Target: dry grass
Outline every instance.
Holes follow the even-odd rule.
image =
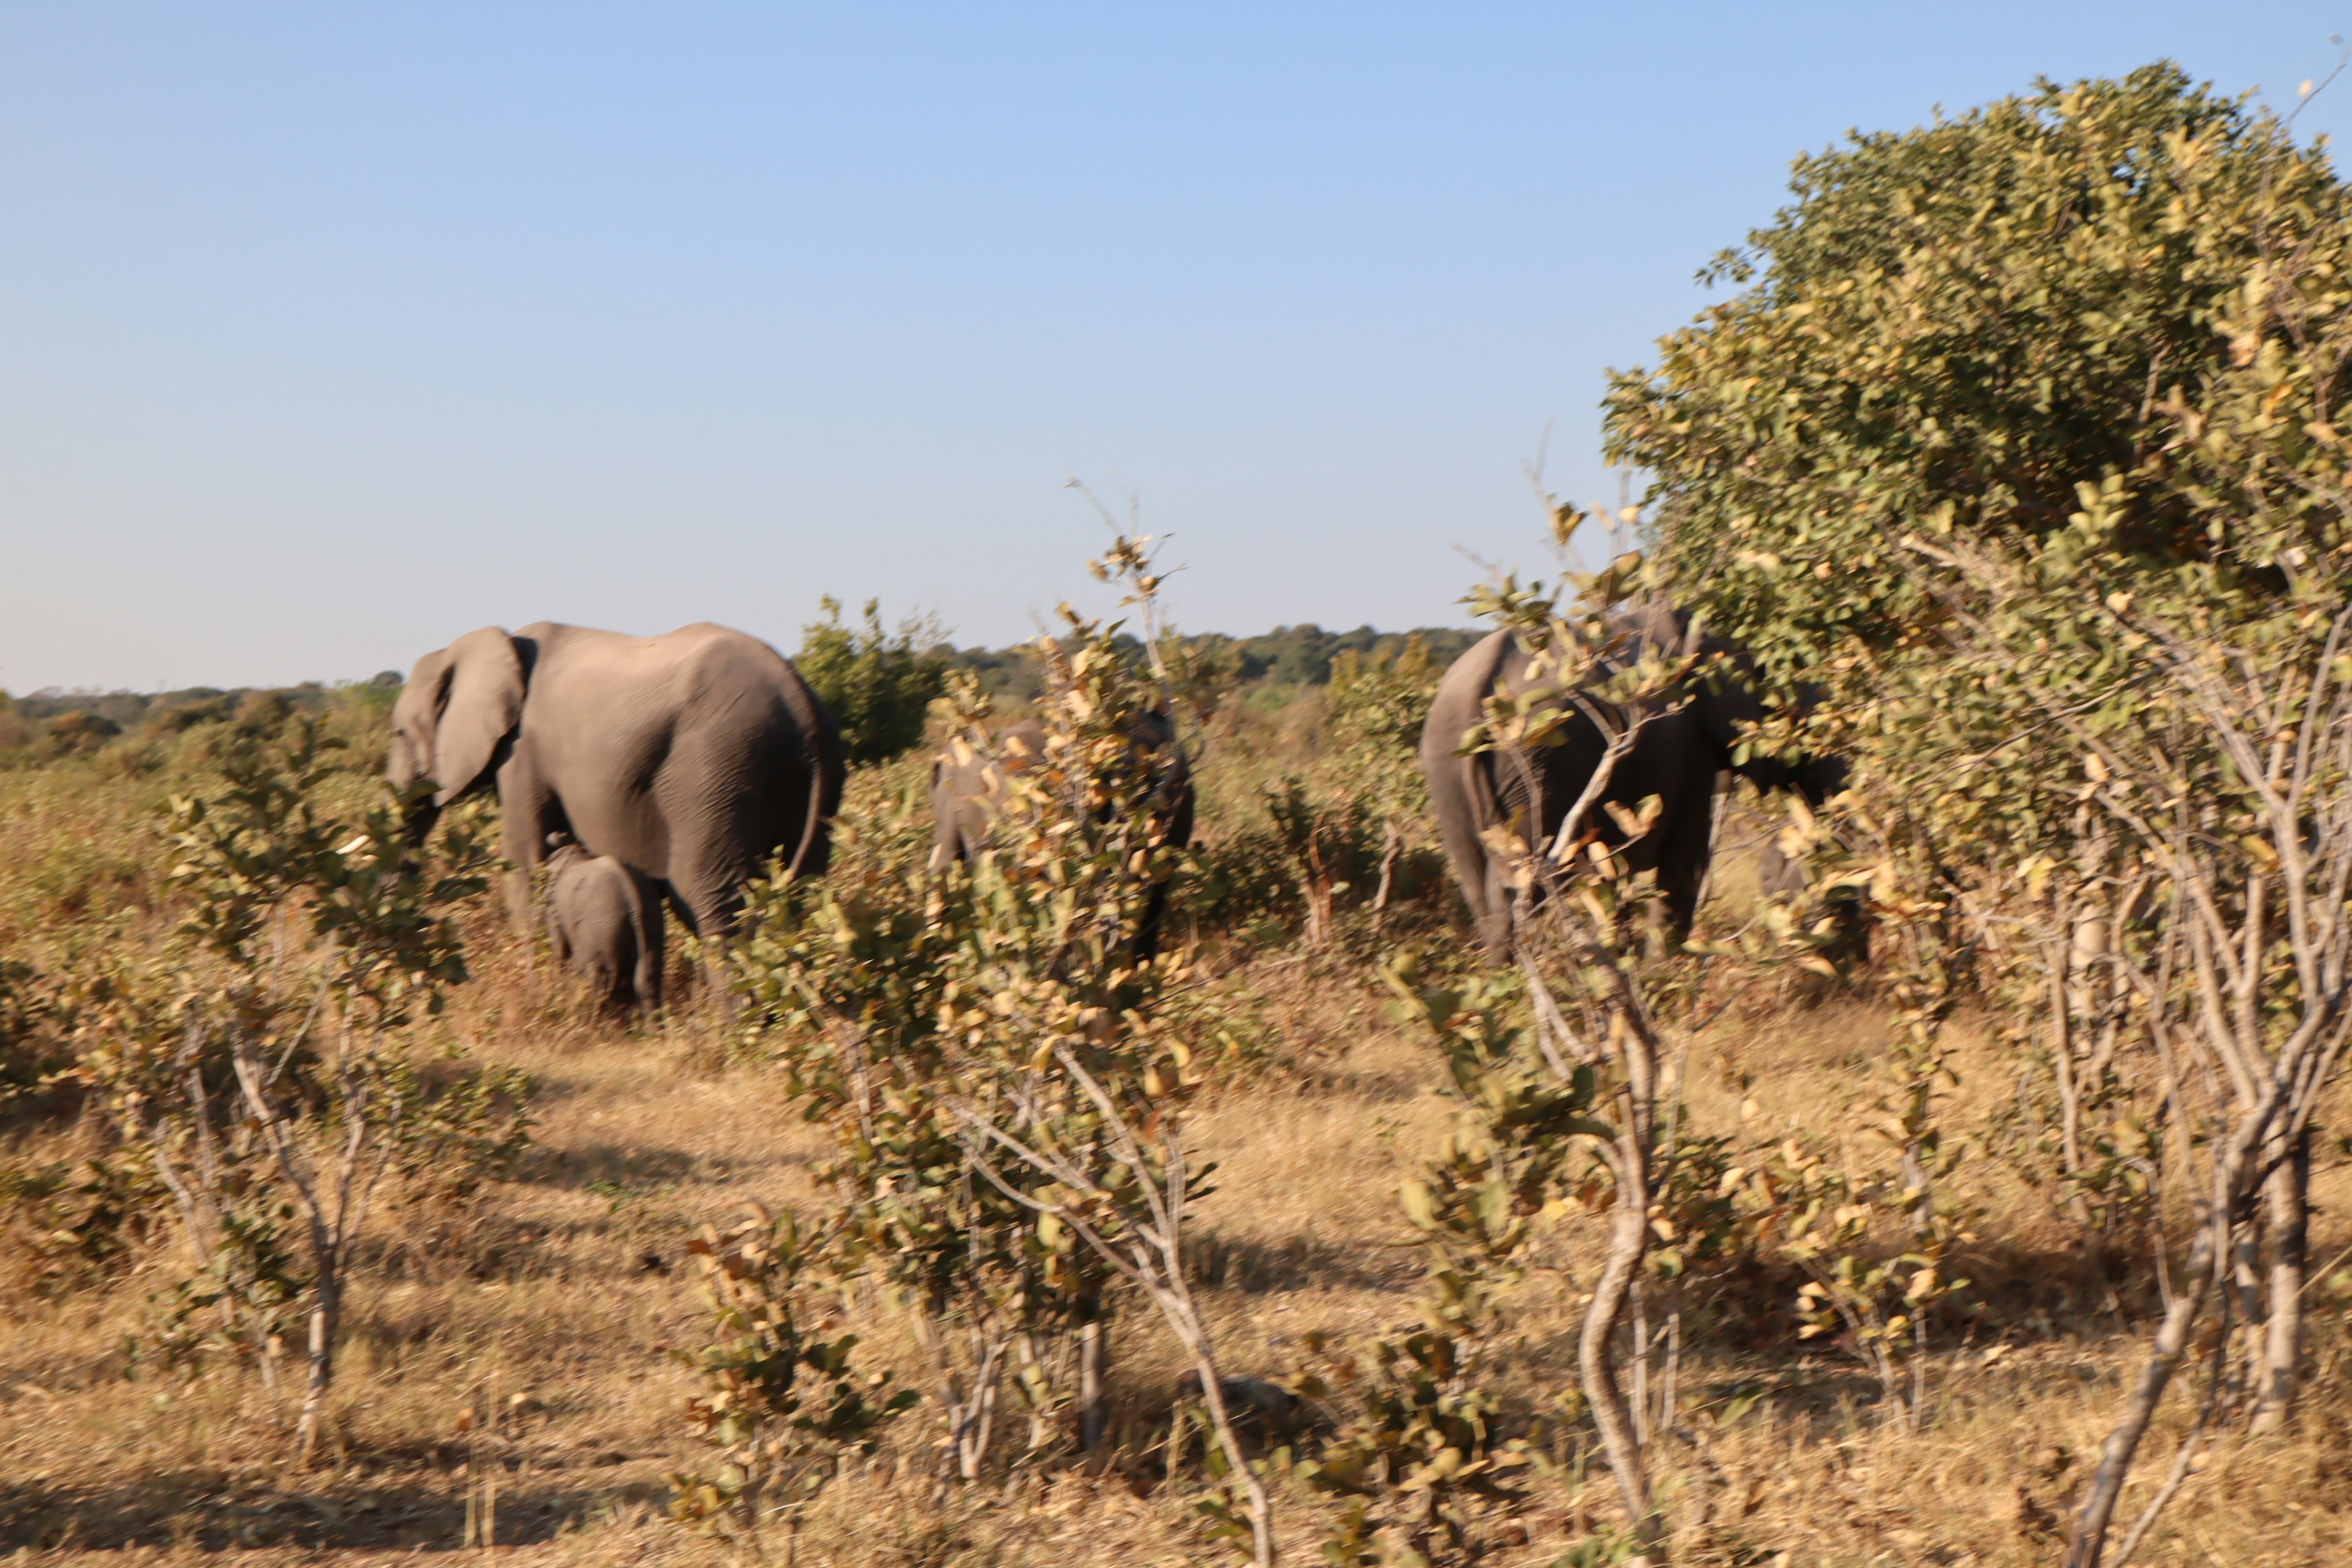
[[[163,1374],[125,1348],[147,1338],[180,1259],[163,1246],[109,1286],[55,1298],[0,1295],[0,1547],[53,1557],[362,1562],[457,1548],[478,1478],[495,1472],[501,1554],[567,1563],[714,1560],[717,1549],[664,1522],[665,1473],[698,1457],[677,1415],[691,1380],[667,1351],[697,1344],[702,1317],[680,1262],[683,1240],[745,1199],[803,1204],[821,1142],[761,1069],[722,1065],[711,1020],[689,1008],[635,1035],[587,1020],[527,944],[485,924],[471,985],[446,1025],[454,1045],[533,1074],[538,1131],[528,1165],[466,1211],[388,1210],[358,1288],[329,1463],[299,1473],[257,1382],[226,1367],[189,1381]],[[1683,1563],[2028,1564],[2055,1559],[2047,1520],[2063,1515],[2138,1361],[2147,1287],[2087,1278],[2047,1199],[1985,1160],[1970,1166],[1990,1318],[1939,1355],[1917,1429],[1886,1419],[1853,1363],[1796,1342],[1780,1281],[1728,1281],[1702,1312],[1680,1371],[1686,1420],[1660,1455]],[[1430,1054],[1387,1026],[1360,968],[1263,958],[1244,973],[1286,1026],[1288,1062],[1205,1108],[1192,1142],[1220,1163],[1219,1194],[1202,1207],[1193,1257],[1231,1369],[1273,1374],[1297,1364],[1307,1329],[1366,1339],[1414,1321],[1421,1268],[1392,1194],[1451,1116]],[[1165,1482],[1154,1455],[1180,1365],[1172,1347],[1139,1308],[1118,1331],[1116,1452],[1099,1466],[1019,1475],[931,1503],[923,1426],[830,1493],[809,1527],[802,1560],[848,1564],[1123,1564],[1221,1561],[1193,1527],[1188,1485]],[[2314,1324],[2315,1382],[2298,1430],[2280,1439],[2221,1444],[2142,1560],[2248,1568],[2352,1562],[2352,1455],[2347,1455],[2346,1302],[2332,1297]],[[1760,1002],[1694,1043],[1682,1067],[1693,1126],[1761,1131],[1850,1124],[1885,1031],[1871,1004]],[[17,855],[0,919],[11,935],[147,895],[138,823],[148,783],[44,773],[0,779],[0,847]],[[1572,1382],[1570,1332],[1583,1234],[1573,1220],[1556,1237],[1560,1274],[1534,1275],[1510,1302],[1517,1339],[1499,1356],[1508,1392],[1526,1408],[1553,1408]],[[1489,1562],[1502,1568],[1547,1564],[1613,1515],[1612,1489],[1602,1477],[1542,1482]],[[1962,1024],[1958,1120],[1986,1126],[2011,1088],[1993,1042]],[[2320,1259],[2352,1243],[2340,1218],[2352,1187],[2340,1163],[2321,1178]],[[76,1126],[18,1125],[0,1154],[56,1156],[89,1134]],[[1276,1495],[1293,1561],[1310,1561],[1317,1505],[1286,1485]],[[899,1323],[876,1317],[868,1344],[911,1378],[919,1367]],[[487,1402],[510,1413],[495,1442],[460,1433],[458,1415]],[[1741,1420],[1717,1423],[1723,1397],[1746,1386],[1770,1391]]]

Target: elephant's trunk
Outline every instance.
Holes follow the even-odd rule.
[[[431,834],[437,823],[443,808],[434,801],[432,791],[427,786],[402,802],[401,814],[402,828],[399,869],[406,873],[421,863]]]

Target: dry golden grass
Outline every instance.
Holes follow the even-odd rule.
[[[499,1555],[552,1563],[708,1562],[719,1551],[662,1520],[666,1472],[699,1457],[677,1414],[693,1380],[667,1352],[703,1342],[681,1243],[746,1199],[805,1204],[821,1142],[761,1069],[722,1063],[712,1019],[692,1007],[636,1034],[582,1017],[568,987],[485,916],[470,985],[446,1022],[453,1044],[533,1074],[538,1130],[527,1165],[465,1212],[387,1208],[355,1292],[328,1462],[292,1468],[282,1422],[250,1375],[226,1367],[184,1381],[132,1358],[182,1262],[165,1245],[103,1289],[0,1297],[0,1548],[51,1558],[361,1563],[456,1549],[484,1478],[495,1476]],[[1694,1309],[1678,1435],[1659,1454],[1684,1563],[2028,1565],[2055,1560],[2053,1535],[2140,1359],[2147,1288],[2087,1279],[2049,1201],[1983,1161],[1969,1166],[1990,1318],[1969,1342],[1942,1347],[1916,1430],[1887,1418],[1854,1363],[1795,1341],[1783,1281],[1732,1280]],[[1360,1340],[1414,1322],[1422,1267],[1392,1194],[1451,1117],[1431,1053],[1388,1026],[1360,968],[1277,956],[1244,972],[1286,1025],[1288,1060],[1200,1111],[1191,1142],[1220,1164],[1219,1193],[1201,1207],[1192,1252],[1228,1370],[1269,1375],[1297,1366],[1310,1328]],[[1220,1562],[1194,1527],[1189,1482],[1163,1480],[1155,1456],[1181,1361],[1138,1304],[1117,1331],[1115,1450],[1099,1463],[993,1482],[930,1501],[928,1411],[908,1419],[880,1462],[852,1472],[819,1505],[801,1560],[845,1564],[1119,1564]],[[2314,1382],[2299,1426],[2285,1437],[2218,1445],[2141,1560],[2248,1568],[2352,1562],[2345,1301],[2330,1297],[2313,1322]],[[1759,1131],[1849,1125],[1885,1029],[1874,1005],[1760,1003],[1719,1023],[1681,1064],[1693,1126]],[[1580,1222],[1553,1238],[1551,1262],[1516,1290],[1498,1376],[1526,1407],[1551,1407],[1572,1384],[1573,1283],[1589,1254]],[[1487,1563],[1535,1568],[1614,1519],[1613,1489],[1601,1476],[1540,1483]],[[140,783],[99,796],[110,832],[86,835],[96,893],[76,892],[72,865],[0,900],[21,931],[54,900],[138,894],[129,850]],[[1992,1041],[1962,1022],[1958,1121],[1982,1125],[2011,1089]],[[71,810],[17,779],[0,793],[0,842],[51,847]],[[1320,1506],[1284,1482],[1276,1492],[1291,1562],[1311,1561]],[[2340,1163],[2320,1178],[2320,1259],[2352,1243],[2340,1217],[2352,1190]],[[55,1157],[92,1135],[86,1127],[18,1125],[0,1155]],[[920,1363],[899,1323],[877,1315],[863,1325],[874,1352],[920,1385]],[[2124,1512],[2147,1495],[2185,1417],[2177,1399]],[[1719,1426],[1712,1411],[1738,1386],[1770,1391],[1743,1419]],[[459,1431],[460,1415],[490,1405],[507,1413],[495,1440]]]

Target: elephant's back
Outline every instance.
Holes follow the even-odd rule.
[[[701,622],[650,637],[542,622],[518,634],[538,645],[534,687],[552,693],[563,688],[566,701],[593,701],[613,725],[626,730],[648,724],[673,729],[672,744],[688,731],[698,731],[704,740],[730,738],[753,745],[781,731],[792,753],[803,757],[832,734],[830,719],[789,659],[761,639],[723,626]]]

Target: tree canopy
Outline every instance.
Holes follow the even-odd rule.
[[[2341,468],[2329,419],[2341,364],[2309,350],[2313,319],[2340,310],[2347,279],[2347,195],[2320,145],[2297,145],[2282,121],[2158,64],[2118,79],[2053,84],[1910,132],[1869,133],[1795,164],[1792,203],[1712,267],[1712,278],[1752,285],[1662,342],[1658,367],[1617,375],[1605,401],[1609,455],[1651,471],[1657,541],[1679,589],[1780,667],[1825,664],[1849,637],[1881,654],[1911,645],[1945,613],[1905,536],[2031,547],[2067,531],[2081,513],[2083,486],[2100,492],[2108,568],[2204,566],[2214,587],[2278,587],[2284,549],[2336,544],[2334,519],[2291,476],[2309,465]],[[2246,416],[2216,425],[2222,405]]]

